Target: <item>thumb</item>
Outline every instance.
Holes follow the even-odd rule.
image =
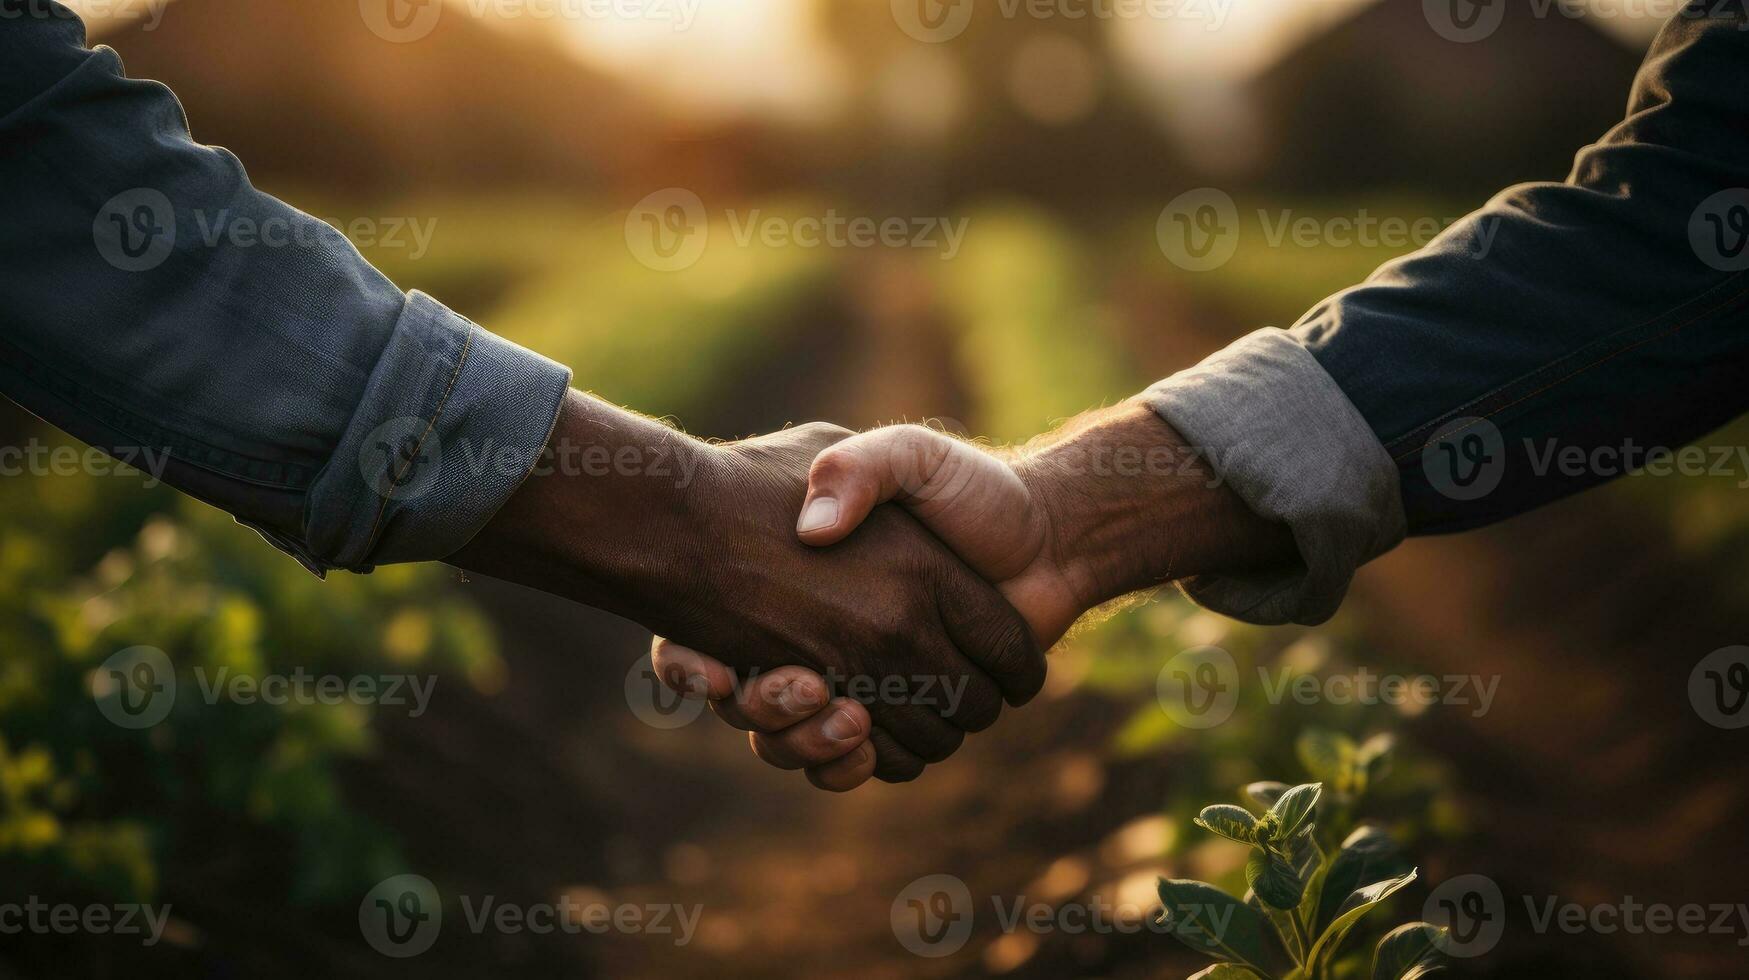
[[[823,450],[814,460],[797,530],[802,542],[816,547],[837,543],[862,523],[874,507],[889,500],[901,504],[984,578],[999,582],[1018,574],[1036,556],[1039,543],[1030,532],[1036,525],[1027,488],[1006,462],[976,447],[921,425],[900,425],[859,434]]]

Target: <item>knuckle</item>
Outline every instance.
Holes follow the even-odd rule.
[[[965,731],[955,728],[942,733],[939,737],[930,739],[923,752],[919,753],[920,758],[927,763],[939,763],[952,756],[964,742]]]
[[[824,445],[838,442],[850,437],[854,434],[851,430],[833,423],[816,421],[802,424],[789,430],[804,441]]]
[[[905,783],[917,779],[926,768],[920,759],[890,760],[883,757],[877,759],[876,775],[881,781],[891,783]]]
[[[957,724],[965,732],[975,733],[983,731],[993,726],[1001,714],[1002,703],[1000,696],[976,697],[967,696],[956,712],[951,712],[948,717]]]
[[[749,741],[753,751],[761,760],[776,768],[790,770],[801,768],[800,764],[779,740],[759,732],[749,732]]]
[[[856,458],[852,449],[839,445],[824,450],[815,458],[810,466],[809,474],[810,482],[834,482],[842,480],[852,475],[856,467]]]

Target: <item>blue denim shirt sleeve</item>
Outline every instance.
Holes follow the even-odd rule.
[[[1199,367],[1151,388],[1147,400],[1194,444],[1206,448],[1231,486],[1259,513],[1292,525],[1304,562],[1273,574],[1192,580],[1184,590],[1211,608],[1253,621],[1317,623],[1335,612],[1357,565],[1392,547],[1405,535],[1457,531],[1502,520],[1634,469],[1633,447],[1678,447],[1749,410],[1749,23],[1741,3],[1690,3],[1661,33],[1639,74],[1624,122],[1579,154],[1567,181],[1509,188],[1420,251],[1383,267],[1363,284],[1320,303],[1289,330],[1254,333]],[[1574,452],[1601,465],[1553,466],[1550,454]]]
[[[160,83],[129,79],[113,50],[86,48],[83,25],[64,8],[34,0],[0,0],[0,269],[0,390],[42,418],[130,463],[162,459],[164,481],[224,509],[318,572],[444,558],[466,543],[521,483],[545,443],[571,378],[563,366],[506,342],[420,293],[405,294],[369,265],[337,230],[253,188],[239,162],[225,150],[193,143],[178,100]]]

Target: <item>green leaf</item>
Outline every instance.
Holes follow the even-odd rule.
[[[1178,940],[1199,953],[1247,967],[1266,977],[1286,972],[1293,964],[1280,940],[1261,913],[1209,884],[1193,880],[1161,878],[1157,887],[1163,906],[1161,920]]]
[[[1279,838],[1290,839],[1300,831],[1310,816],[1322,793],[1322,784],[1310,783],[1296,786],[1285,792],[1271,808],[1270,812],[1277,817],[1280,825]]]
[[[1320,933],[1329,926],[1351,894],[1359,888],[1403,874],[1407,869],[1400,857],[1395,843],[1386,832],[1375,826],[1363,825],[1350,834],[1331,863],[1321,887],[1317,911],[1311,920],[1314,930]]]
[[[1446,929],[1424,922],[1413,922],[1401,926],[1387,934],[1376,947],[1372,973],[1373,980],[1417,980],[1445,968],[1445,958],[1440,946]]]
[[[1288,784],[1277,781],[1260,781],[1248,784],[1244,789],[1244,793],[1251,799],[1266,809],[1270,807],[1290,788]]]
[[[1345,735],[1321,729],[1306,729],[1296,741],[1296,753],[1302,764],[1313,779],[1337,785],[1343,782],[1350,772],[1356,751],[1355,743]]]
[[[1262,849],[1254,849],[1249,856],[1245,869],[1247,883],[1263,903],[1275,909],[1287,911],[1296,909],[1303,897],[1305,884],[1293,866],[1283,858]]]
[[[1412,870],[1403,876],[1370,884],[1352,893],[1343,903],[1334,919],[1314,943],[1309,962],[1316,963],[1321,957],[1333,959],[1339,946],[1362,916],[1381,903],[1391,895],[1416,879],[1418,871]]]
[[[1256,842],[1256,819],[1249,811],[1237,806],[1225,804],[1206,806],[1193,822],[1207,830],[1232,840],[1248,844]]]
[[[1293,917],[1295,913],[1273,909],[1261,901],[1253,891],[1247,891],[1246,903],[1251,907],[1261,912],[1271,924],[1290,954],[1296,961],[1300,961],[1309,953],[1309,949],[1302,947],[1297,934]]]
[[[1220,963],[1209,967],[1191,976],[1188,980],[1261,980],[1260,974],[1248,968],[1228,963]]]
[[[1395,737],[1388,733],[1382,733],[1369,738],[1356,749],[1355,761],[1360,783],[1356,792],[1363,792],[1381,780],[1389,771],[1395,746]]]

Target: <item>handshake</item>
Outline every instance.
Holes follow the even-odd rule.
[[[858,434],[820,422],[737,443],[707,444],[653,421],[572,391],[548,445],[589,445],[613,454],[677,456],[694,478],[684,487],[636,475],[532,477],[452,564],[549,591],[632,618],[658,633],[652,653],[658,678],[685,696],[708,698],[719,717],[750,735],[753,751],[772,766],[802,770],[820,788],[844,792],[870,779],[908,781],[996,721],[1003,703],[1022,706],[1044,686],[1045,652],[1087,611],[1126,594],[1198,575],[1278,567],[1296,557],[1290,530],[1254,515],[1167,423],[1139,401],[1090,413],[1016,451],[995,452],[918,425],[893,426]]]

